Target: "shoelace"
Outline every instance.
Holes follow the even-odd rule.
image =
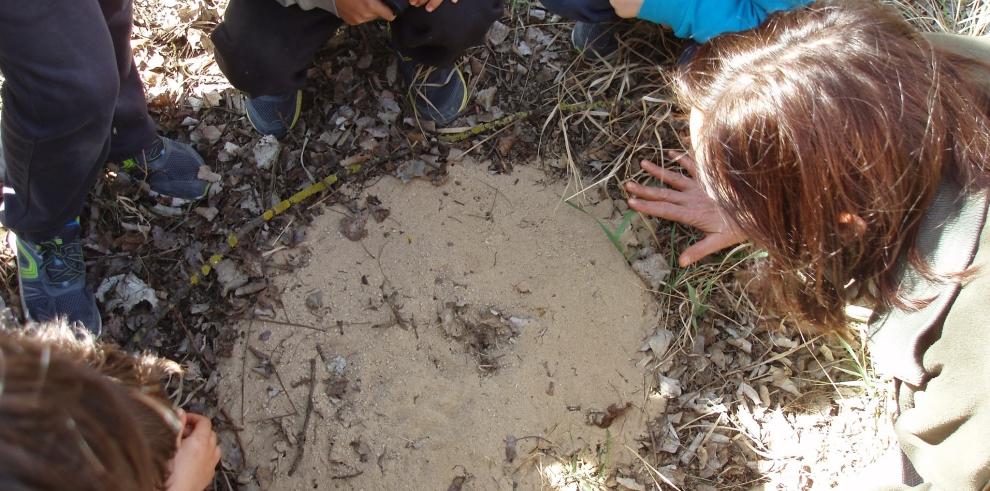
[[[50,280],[59,283],[73,281],[86,272],[80,243],[75,240],[67,243],[58,238],[40,243],[39,250],[42,256],[42,269],[47,272]]]
[[[160,139],[149,148],[142,150],[140,154],[134,157],[126,159],[120,163],[124,171],[145,174],[148,172],[148,163],[162,156],[165,150],[164,142]]]

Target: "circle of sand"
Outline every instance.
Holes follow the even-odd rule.
[[[380,198],[392,215],[381,223],[368,219],[368,237],[355,243],[338,232],[341,214],[328,211],[313,222],[304,245],[312,255],[306,266],[272,279],[284,305],[275,324],[260,318],[239,324],[243,336],[221,368],[220,401],[238,425],[248,465],[256,468],[263,489],[445,489],[458,476],[472,476],[463,482],[463,489],[534,489],[548,482],[539,472],[570,455],[597,455],[613,466],[636,459],[625,446],[635,448],[645,429],[643,371],[635,367],[642,339],[656,327],[656,307],[651,296],[591,217],[559,201],[564,188],[533,168],[517,166],[511,175],[492,175],[476,162],[452,164],[445,185],[384,179],[365,191]],[[502,320],[517,335],[498,339],[491,367],[481,367],[470,347],[445,333],[440,319],[452,307]],[[633,407],[607,429],[589,424],[589,415],[630,402]],[[304,442],[296,438],[308,404],[310,360],[316,360],[314,403]],[[277,374],[265,373],[245,343],[256,353],[269,356]],[[288,475],[292,460],[302,446],[306,447],[295,473]],[[515,455],[507,455],[506,441],[515,438]]]

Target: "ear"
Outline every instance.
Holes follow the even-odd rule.
[[[863,218],[855,214],[847,212],[841,212],[838,218],[838,232],[843,241],[852,241],[857,239],[865,234],[867,229],[867,224]]]

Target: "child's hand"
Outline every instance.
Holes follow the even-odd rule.
[[[178,438],[177,451],[170,465],[170,474],[166,484],[166,491],[203,491],[213,480],[215,468],[221,457],[221,452],[217,443],[217,437],[208,418],[194,413],[185,413],[179,409],[179,416],[183,423],[183,429]]]
[[[675,221],[698,229],[705,233],[705,237],[684,250],[679,257],[680,266],[685,267],[715,252],[745,241],[746,237],[735,224],[728,221],[721,215],[714,200],[706,194],[697,181],[696,164],[688,154],[681,154],[673,158],[690,173],[690,178],[663,168],[648,161],[642,161],[641,166],[645,171],[670,187],[664,188],[643,186],[634,182],[626,182],[625,189],[634,196],[627,199],[630,208],[649,215]]]
[[[432,12],[443,3],[443,0],[409,0],[410,5],[417,7],[421,7],[425,5],[425,10],[428,12]],[[449,0],[455,4],[459,1],[457,0]]]
[[[342,20],[349,25],[357,25],[379,19],[390,21],[395,20],[395,15],[389,7],[380,0],[336,0],[337,15]]]
[[[643,4],[644,0],[609,0],[611,5],[615,11],[616,15],[622,18],[635,18],[638,14]]]

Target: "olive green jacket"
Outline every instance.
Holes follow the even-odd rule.
[[[897,395],[899,411],[894,428],[904,458],[900,485],[882,486],[878,489],[896,490],[907,489],[956,491],[982,490],[990,488],[990,229],[987,225],[988,191],[965,194],[957,185],[943,182],[934,201],[924,216],[916,245],[924,260],[934,272],[946,274],[968,271],[961,281],[944,283],[926,280],[912,266],[903,267],[901,286],[906,298],[928,301],[921,309],[895,309],[877,316],[871,321],[871,355],[878,369],[899,381]],[[931,35],[928,39],[937,47],[990,62],[990,40],[947,35]]]

